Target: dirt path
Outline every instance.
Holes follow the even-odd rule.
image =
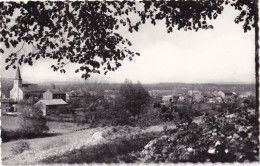
[[[60,156],[71,151],[82,148],[82,147],[100,144],[109,143],[109,141],[114,140],[118,138],[122,138],[132,136],[139,135],[147,133],[158,132],[156,133],[163,131],[163,125],[159,125],[155,126],[151,126],[143,130],[139,129],[141,128],[124,126],[120,127],[109,127],[88,129],[71,133],[61,135],[53,137],[39,138],[28,140],[23,140],[29,143],[30,149],[23,152],[23,153],[14,156],[12,149],[16,147],[19,141],[15,141],[4,143],[2,143],[2,163],[4,164],[13,165],[36,164],[45,159],[54,156]]]

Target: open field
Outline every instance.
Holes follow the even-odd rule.
[[[60,134],[67,133],[79,130],[88,128],[89,126],[88,124],[80,125],[75,124],[77,123],[67,122],[61,122],[51,121],[47,121],[47,125],[49,128],[48,134],[49,133],[54,134]],[[2,115],[1,117],[1,121],[2,129],[6,130],[7,131],[13,131],[19,129],[20,122],[18,116],[14,116]]]
[[[1,127],[2,129],[10,131],[11,130],[17,130],[19,127],[19,122],[20,124],[19,119],[19,117],[17,116],[1,115]]]

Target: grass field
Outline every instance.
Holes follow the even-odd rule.
[[[17,130],[19,127],[20,121],[18,116],[17,116],[1,115],[1,125],[2,129],[9,131],[12,130]]]
[[[61,122],[51,121],[47,121],[47,126],[48,126],[50,130],[49,129],[48,133],[54,133],[59,134],[68,133],[79,130],[88,128],[89,126],[89,124],[79,125],[75,123],[69,122]],[[19,129],[20,125],[20,120],[18,116],[1,115],[1,125],[3,130],[10,131],[14,131],[18,129]]]

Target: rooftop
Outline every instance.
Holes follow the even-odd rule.
[[[64,94],[66,93],[59,89],[49,89],[46,91],[49,91],[54,94]]]
[[[60,99],[53,99],[49,100],[41,100],[36,103],[36,104],[41,103],[47,105],[66,105],[67,104],[64,100]]]

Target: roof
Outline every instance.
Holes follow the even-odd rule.
[[[41,100],[36,103],[36,104],[40,104],[41,103],[45,105],[66,105],[67,104],[64,100],[60,99],[52,99],[50,100]]]
[[[194,94],[194,97],[197,98],[202,98],[204,97],[200,94]]]
[[[22,80],[19,67],[18,66],[16,73],[15,79],[18,80]]]
[[[212,92],[212,95],[216,97],[219,97],[219,95],[217,91],[213,91],[215,92]]]
[[[36,84],[22,84],[22,86],[21,90],[24,92],[29,93],[38,92],[43,93],[45,90],[41,88]]]
[[[0,101],[2,103],[16,103],[13,99],[5,98],[1,98]]]
[[[42,90],[36,87],[23,87],[20,89],[24,92],[28,93],[32,92],[30,93],[37,92],[43,92],[46,90]]]
[[[49,89],[46,91],[49,91],[53,94],[64,94],[66,93],[59,89]]]

